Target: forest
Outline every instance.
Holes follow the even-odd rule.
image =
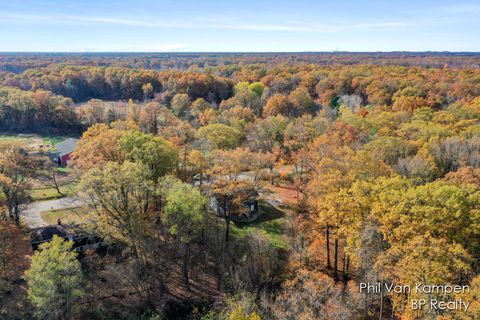
[[[480,319],[480,53],[358,53],[336,52],[332,53],[40,53],[0,53],[0,319],[269,320],[413,319],[464,320]],[[448,291],[374,292],[360,290],[365,283],[409,286],[455,286],[469,290]],[[66,167],[52,162],[57,141],[78,140]],[[412,301],[468,302],[468,308],[413,308]],[[69,236],[55,236],[34,248],[32,234],[50,227],[65,230]],[[71,200],[76,205],[36,212],[43,202]],[[95,246],[77,250],[79,233],[97,241]]]

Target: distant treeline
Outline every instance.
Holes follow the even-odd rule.
[[[10,73],[0,77],[3,85],[16,87],[21,89],[34,91],[38,89],[48,90],[56,94],[71,98],[75,102],[83,102],[90,99],[115,100],[140,100],[147,99],[157,93],[161,92],[163,87],[169,90],[187,93],[193,98],[203,98],[218,102],[232,95],[233,82],[206,74],[197,74],[182,72],[160,72],[120,67],[89,67],[67,66],[53,66],[47,68],[31,69],[19,74]]]
[[[453,53],[445,52],[316,52],[282,53],[195,53],[190,53],[0,53],[0,71],[19,73],[31,68],[43,67],[53,64],[92,66],[114,66],[160,70],[174,69],[179,70],[186,70],[190,68],[201,68],[239,64],[264,64],[268,66],[283,64],[295,65],[302,64],[333,65],[356,65],[361,64],[441,67],[447,66],[459,68],[480,68],[480,53],[458,52]]]
[[[76,103],[86,102],[92,99],[115,101],[157,102],[182,114],[191,114],[192,102],[201,99],[208,103],[208,108],[199,106],[202,112],[208,109],[224,111],[236,107],[247,108],[257,116],[281,114],[289,116],[300,116],[307,113],[313,114],[324,107],[336,109],[342,104],[352,107],[374,105],[396,110],[410,111],[420,107],[428,107],[438,110],[457,102],[465,103],[480,95],[480,69],[431,68],[417,67],[363,65],[320,66],[309,64],[292,66],[284,64],[272,67],[261,64],[237,64],[206,68],[195,71],[158,71],[120,67],[72,66],[54,64],[47,67],[30,69],[18,74],[14,73],[0,74],[0,122],[2,130],[34,130],[74,128],[78,130],[82,125],[82,121],[70,107]],[[184,94],[173,107],[172,99],[178,94]],[[475,59],[476,55],[468,58]]]
[[[25,131],[32,132],[41,132],[67,130],[71,132],[77,131],[80,129],[74,109],[71,109],[72,99],[50,93],[49,91],[39,90],[34,92],[21,90],[15,88],[5,87],[0,87],[0,131],[14,131],[21,132]]]

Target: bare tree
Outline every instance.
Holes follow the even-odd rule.
[[[359,108],[362,106],[363,100],[361,96],[357,95],[341,95],[340,97],[341,103],[350,109],[354,112],[356,112],[358,108]]]

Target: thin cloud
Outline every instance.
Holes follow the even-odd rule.
[[[184,52],[188,50],[188,46],[182,43],[173,43],[169,44],[160,44],[156,46],[146,46],[140,45],[124,47],[126,46],[118,46],[98,47],[94,48],[90,47],[74,47],[67,50],[70,52],[134,52]],[[62,47],[53,47],[46,50],[40,50],[43,52],[63,52],[66,50]],[[27,52],[33,50],[16,50],[19,51],[23,51]]]
[[[280,25],[274,25],[264,24],[266,25],[258,24],[215,24],[211,25],[206,25],[211,28],[224,29],[240,30],[255,31],[276,31],[299,32],[311,32],[315,30],[307,27],[300,26]]]
[[[67,20],[71,21],[75,21],[79,22],[92,24],[113,25],[117,25],[137,27],[167,28],[188,28],[191,26],[188,24],[148,19],[134,19],[136,20],[111,17],[102,17],[104,16],[96,17],[73,16],[69,16]]]
[[[455,4],[457,5],[440,6],[435,8],[434,10],[440,12],[446,13],[467,14],[471,14],[480,13],[480,5],[478,4]]]
[[[185,18],[178,18],[178,21],[154,19],[146,17],[133,19],[117,17],[97,16],[63,15],[41,15],[4,13],[0,12],[0,18],[5,22],[11,23],[32,24],[77,25],[86,26],[111,25],[135,27],[156,28],[195,29],[201,28],[208,29],[216,29],[237,30],[267,32],[288,32],[329,33],[353,31],[358,31],[391,28],[405,28],[413,25],[412,23],[400,21],[386,22],[359,23],[327,24],[300,24],[296,23],[276,24],[245,23],[218,21],[213,20],[203,21]]]

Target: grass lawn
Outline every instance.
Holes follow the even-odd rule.
[[[45,136],[47,137],[43,137],[43,139],[44,143],[48,144],[52,144],[53,145],[63,141],[64,140],[68,138],[69,137],[63,136]]]
[[[233,224],[232,233],[238,236],[243,237],[253,233],[253,232],[258,231],[262,232],[274,247],[285,249],[286,248],[286,244],[283,238],[283,235],[285,223],[285,214],[268,203],[264,201],[260,201],[259,206],[259,217],[256,221],[249,223],[239,223]]]
[[[69,136],[59,135],[44,135],[31,133],[27,134],[19,134],[4,132],[0,132],[0,145],[5,144],[16,145],[32,149],[37,151],[41,149],[45,151],[55,151],[55,144],[60,142],[70,137]]]
[[[68,167],[59,167],[58,166],[57,171],[63,173],[67,173],[67,174],[72,172],[73,171],[72,168]]]
[[[41,201],[55,199],[76,194],[77,184],[76,180],[75,181],[60,186],[60,190],[64,195],[59,194],[56,189],[52,187],[48,187],[36,188],[32,189],[31,195],[34,201]]]
[[[88,214],[86,214],[84,208],[70,208],[55,210],[51,210],[45,211],[40,213],[44,221],[49,225],[57,224],[59,218],[63,224],[78,223],[83,223],[91,220]]]
[[[31,139],[27,137],[19,135],[11,134],[0,134],[0,145],[4,144],[7,145],[14,145],[23,146],[28,145],[31,141]]]

